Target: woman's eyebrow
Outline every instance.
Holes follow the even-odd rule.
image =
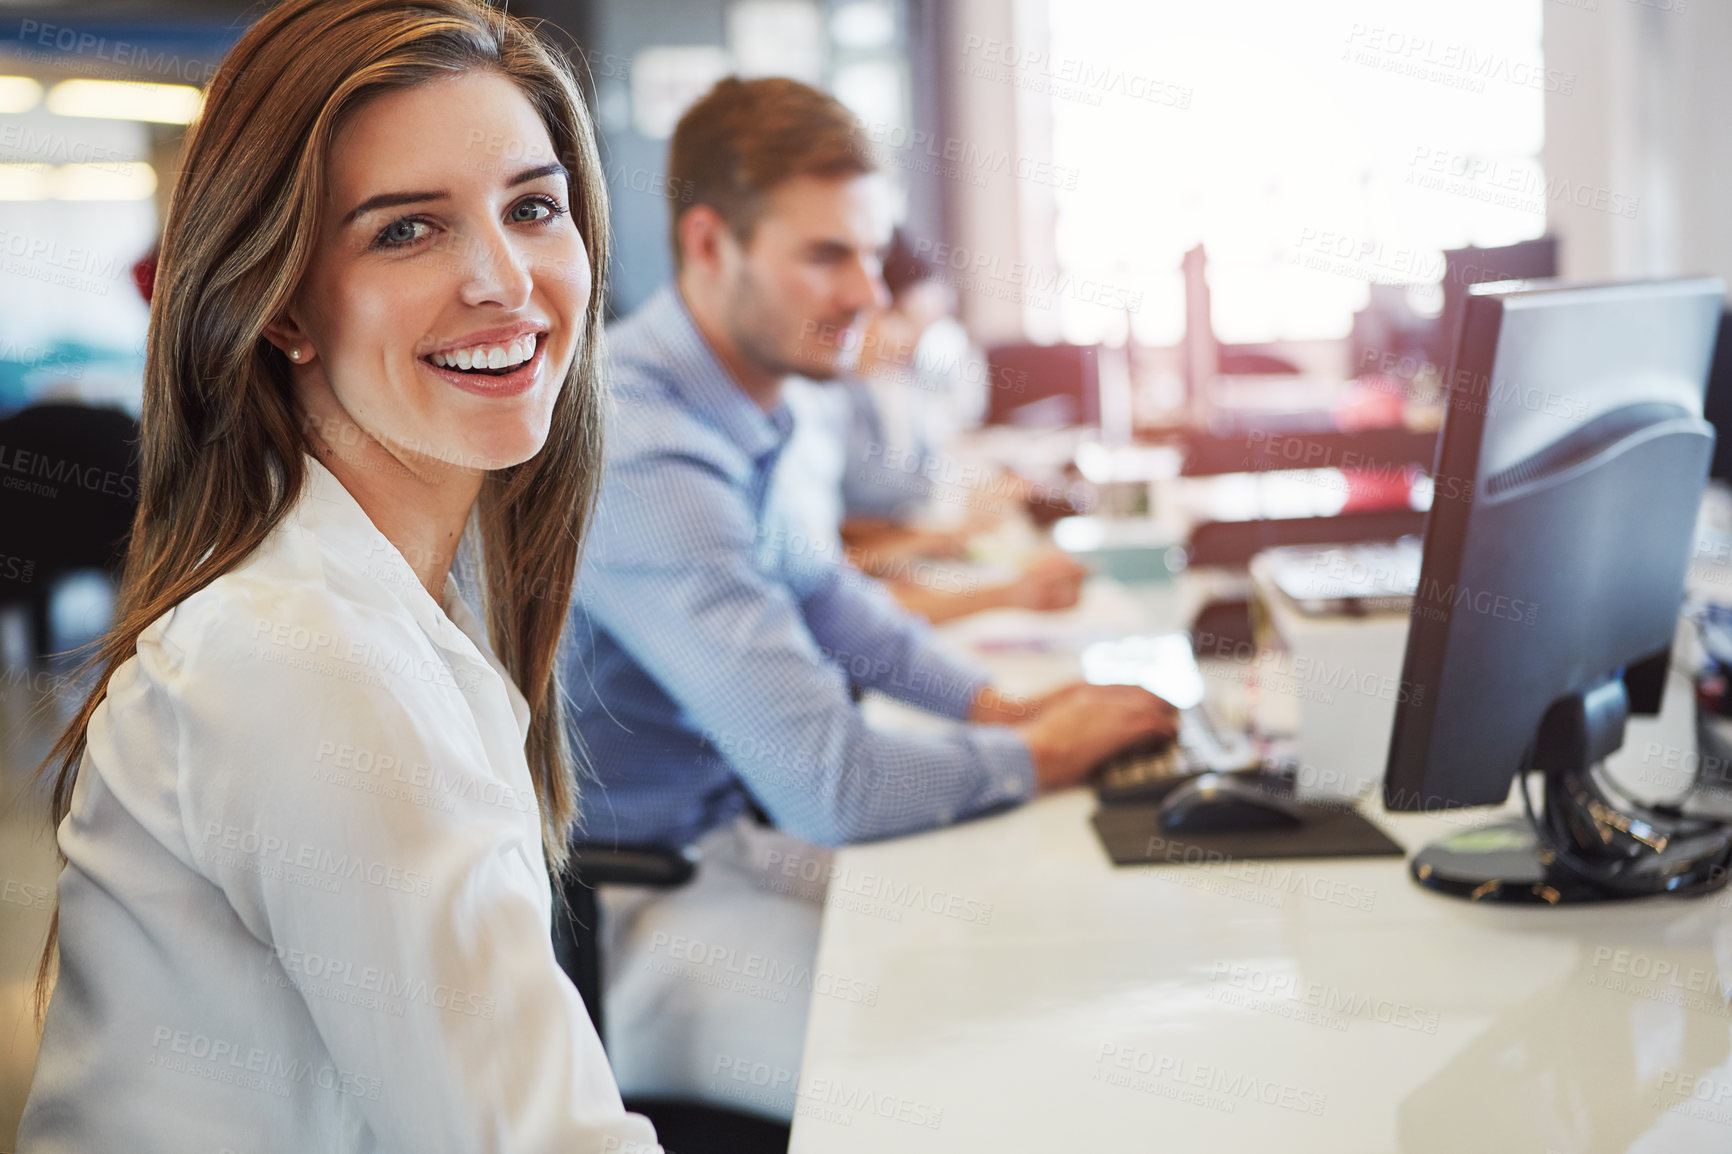
[[[445,191],[383,193],[370,197],[352,210],[342,219],[345,226],[367,213],[381,209],[450,198],[450,193]],[[506,187],[513,187],[545,176],[556,175],[569,178],[568,170],[557,161],[548,164],[524,170],[511,177],[506,183]]]
[[[507,182],[507,187],[511,187],[549,175],[556,175],[569,178],[569,173],[561,163],[556,161],[538,167],[527,169],[519,173]]]

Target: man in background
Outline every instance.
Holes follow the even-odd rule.
[[[794,379],[784,385],[784,395],[797,417],[795,433],[780,462],[774,494],[819,537],[836,535],[836,559],[882,580],[900,605],[934,624],[996,608],[1056,611],[1076,606],[1088,569],[1047,543],[1040,550],[1021,549],[1019,571],[981,575],[945,562],[965,558],[981,534],[994,534],[1008,518],[1019,517],[1034,485],[957,453],[960,429],[978,425],[985,386],[970,389],[968,365],[984,366],[953,317],[955,296],[897,232],[884,259],[882,276],[890,301],[867,312],[855,362],[836,385]],[[941,483],[933,477],[961,477],[961,483]]]
[[[573,602],[566,686],[577,706],[572,727],[598,778],[583,789],[584,840],[699,848],[703,858],[694,882],[673,891],[603,886],[603,961],[609,1053],[624,1093],[697,1098],[786,1118],[792,1113],[828,858],[820,848],[929,829],[1025,801],[1041,790],[1072,786],[1117,748],[1175,729],[1169,705],[1137,687],[1072,685],[1034,701],[1011,700],[933,644],[927,630],[872,583],[798,547],[765,498],[793,424],[781,390],[788,377],[835,378],[847,332],[884,299],[878,258],[891,233],[880,178],[860,124],[834,99],[794,81],[726,79],[687,112],[672,138],[668,181],[692,195],[673,207],[674,281],[609,333],[616,414],[608,429],[609,461]],[[852,696],[856,687],[876,689],[956,723],[938,734],[887,733],[866,727]],[[744,1064],[788,1073],[772,1087],[741,1086],[726,1075]],[[782,986],[733,973],[724,958],[782,978]]]

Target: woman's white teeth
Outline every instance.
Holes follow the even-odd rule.
[[[483,346],[432,355],[431,360],[436,365],[464,370],[477,369],[498,369],[510,367],[526,362],[534,355],[537,334],[528,334],[505,345]]]

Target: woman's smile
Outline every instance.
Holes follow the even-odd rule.
[[[544,372],[547,326],[519,324],[508,328],[470,335],[418,359],[423,366],[444,381],[467,392],[484,397],[511,397],[530,391],[541,382]]]

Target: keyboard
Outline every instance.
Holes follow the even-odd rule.
[[[1261,757],[1247,734],[1222,729],[1201,706],[1180,711],[1177,739],[1150,746],[1133,746],[1106,760],[1095,776],[1097,795],[1103,804],[1157,801],[1178,785],[1205,772],[1244,772],[1261,767]]]

